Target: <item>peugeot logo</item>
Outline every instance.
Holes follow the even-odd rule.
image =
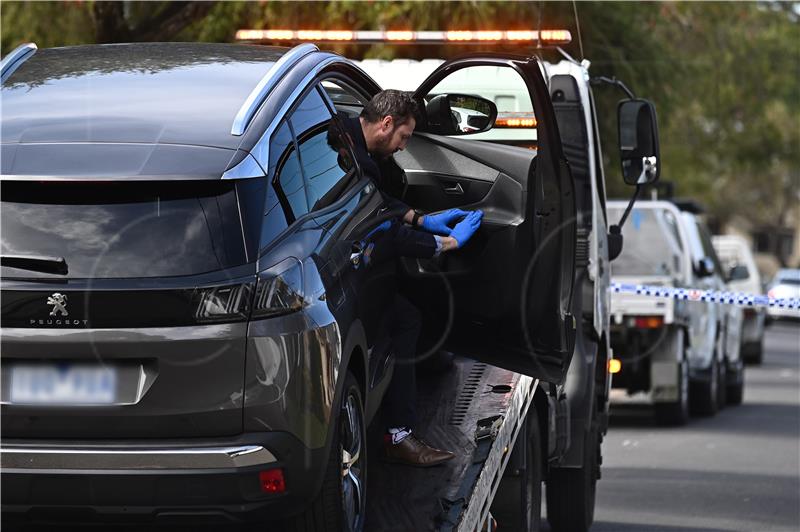
[[[53,308],[49,315],[55,317],[60,313],[62,317],[63,316],[68,316],[68,312],[66,308],[67,300],[67,296],[59,293],[54,293],[48,297],[47,302],[48,305],[53,305]]]

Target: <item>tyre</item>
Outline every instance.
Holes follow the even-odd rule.
[[[712,357],[709,379],[705,381],[694,383],[690,390],[690,406],[693,413],[703,416],[712,416],[716,414],[719,408],[718,402],[719,394],[718,390],[719,384],[719,367],[716,355],[715,353]]]
[[[755,365],[761,365],[763,362],[763,338],[755,342],[746,344],[743,348],[742,352],[743,354],[743,359],[745,363]]]
[[[290,521],[287,528],[294,532],[310,532],[333,531],[358,532],[363,531],[366,512],[366,430],[363,403],[359,387],[354,376],[349,371],[345,378],[345,384],[336,424],[329,460],[321,489],[304,514],[297,516]]]
[[[739,405],[743,402],[744,384],[744,368],[742,365],[736,373],[734,381],[728,384],[727,389],[727,404],[732,405]]]
[[[593,521],[597,478],[599,470],[600,440],[597,430],[591,430],[584,435],[584,455],[583,468],[552,468],[547,481],[547,518],[553,532],[583,532],[588,531]]]
[[[525,443],[525,456],[523,461],[524,467],[516,471],[507,471],[503,478],[493,501],[491,512],[503,531],[516,532],[538,532],[541,528],[542,470],[542,443],[537,413],[531,408],[526,421],[527,427],[527,437]]]
[[[683,329],[677,328],[671,332],[670,340],[664,345],[669,345],[669,358],[679,361],[677,369],[678,391],[678,396],[676,400],[671,402],[660,402],[654,403],[654,416],[657,424],[665,426],[679,426],[687,423],[689,416],[689,369],[685,351],[684,333]]]
[[[717,400],[718,410],[722,410],[727,404],[727,378],[728,380],[727,362],[724,360],[718,364],[718,384],[717,388],[718,396]]]
[[[655,403],[654,408],[654,412],[656,423],[663,426],[683,426],[688,422],[689,416],[689,372],[688,363],[683,357],[678,367],[678,397],[676,401],[672,402],[663,402]]]

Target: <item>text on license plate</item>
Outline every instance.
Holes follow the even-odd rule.
[[[12,367],[10,403],[21,404],[85,404],[109,404],[115,401],[117,382],[117,376],[114,368],[108,367],[81,365],[58,366],[52,365],[29,366],[20,365]]]

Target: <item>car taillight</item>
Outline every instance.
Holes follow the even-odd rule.
[[[259,274],[253,308],[253,317],[267,317],[290,313],[300,310],[304,305],[303,269],[301,263],[295,259],[291,258],[283,261]]]
[[[647,317],[635,317],[635,327],[643,329],[651,329],[660,328],[663,324],[663,318],[658,316],[651,316]]]
[[[200,289],[200,300],[195,315],[198,322],[214,322],[246,320],[249,314],[250,301],[252,296],[252,282],[241,283]]]
[[[773,298],[773,299],[778,297],[777,292],[775,289],[770,289],[767,294],[769,298]]]

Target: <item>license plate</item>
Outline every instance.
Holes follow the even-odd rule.
[[[56,366],[16,366],[12,368],[10,403],[21,404],[72,405],[109,404],[114,402],[116,397],[117,377],[114,368],[109,367],[78,365]]]

